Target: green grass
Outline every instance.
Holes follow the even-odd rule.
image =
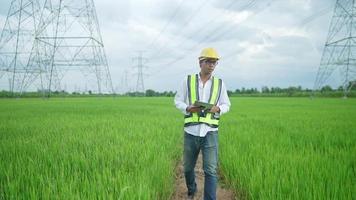
[[[174,176],[174,169],[182,153],[182,137],[183,115],[173,107],[173,98],[55,98],[50,100],[34,99],[0,99],[0,199],[168,199],[173,192]],[[356,99],[316,99],[312,100],[304,98],[232,98],[231,112],[222,117],[220,132],[220,168],[228,183],[242,198],[253,199],[355,199],[356,183]]]
[[[171,100],[167,98],[145,99],[126,98],[114,99],[110,98],[98,99],[76,99],[57,99],[43,100],[39,99],[1,100],[0,107],[1,112],[0,117],[1,122],[0,129],[0,199],[111,199],[167,199],[173,190],[174,168],[181,152],[181,145],[178,141],[182,140],[181,116],[175,109]]]
[[[356,189],[356,99],[311,99],[260,98],[239,98],[232,100],[232,114],[223,118],[220,131],[220,156],[222,171],[232,187],[239,192],[239,196],[251,199],[356,199]]]

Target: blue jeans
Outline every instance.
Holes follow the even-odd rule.
[[[193,194],[196,192],[195,172],[194,171],[199,152],[202,150],[203,160],[203,168],[205,176],[204,187],[204,200],[216,200],[217,175],[218,153],[218,131],[214,131],[212,132],[208,132],[205,137],[194,136],[187,133],[185,133],[184,138],[184,156],[183,161],[186,184],[188,189],[188,195]]]

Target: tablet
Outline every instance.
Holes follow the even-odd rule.
[[[199,101],[195,101],[194,106],[198,106],[205,110],[208,109],[210,109],[215,105],[207,103]]]

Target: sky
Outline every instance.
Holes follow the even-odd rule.
[[[119,93],[135,90],[137,85],[137,62],[135,58],[141,54],[144,58],[144,88],[160,91],[177,91],[186,75],[199,72],[198,57],[202,49],[206,47],[212,47],[217,50],[221,58],[214,72],[217,77],[222,78],[229,90],[255,87],[259,89],[264,86],[275,87],[301,86],[305,88],[313,88],[333,11],[335,0],[198,0],[194,1],[180,0],[130,0],[124,1],[104,0],[94,1],[101,33],[112,79],[115,90]],[[0,5],[0,27],[4,26],[11,0],[1,0]],[[71,81],[64,79],[62,83],[69,90],[84,90],[84,85],[75,85],[73,77]],[[0,80],[0,89],[8,89],[8,80]],[[337,86],[337,81],[330,85]]]

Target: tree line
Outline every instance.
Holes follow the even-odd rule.
[[[229,96],[247,96],[255,97],[262,96],[269,97],[267,96],[276,97],[306,97],[311,96],[334,97],[340,97],[344,96],[344,89],[342,85],[335,89],[334,90],[331,86],[327,85],[321,88],[321,89],[313,91],[312,89],[307,88],[303,88],[300,86],[292,86],[284,88],[276,87],[272,87],[264,86],[259,90],[256,88],[248,88],[242,87],[241,89],[237,89],[233,91],[229,90],[227,91]],[[356,84],[352,84],[351,81],[348,86],[350,90],[348,94],[349,97],[356,97]]]
[[[237,97],[307,97],[311,96],[330,97],[340,97],[344,96],[344,90],[342,86],[335,89],[328,85],[326,85],[319,90],[313,91],[312,89],[304,88],[300,86],[292,86],[284,88],[278,87],[272,87],[264,86],[259,89],[255,88],[247,88],[243,87],[239,89],[231,90],[227,90],[228,96],[232,97],[236,96]],[[148,89],[144,92],[127,92],[123,94],[99,94],[95,93],[90,90],[85,92],[68,92],[63,90],[59,91],[51,91],[51,97],[87,97],[110,96],[118,96],[141,97],[174,97],[177,92],[169,91],[160,92],[152,89]],[[41,91],[41,90],[30,92],[24,92],[21,94],[17,93],[13,93],[4,90],[0,92],[0,97],[46,97],[47,91]],[[349,86],[350,90],[347,97],[356,97],[356,84],[352,84],[351,81]]]

